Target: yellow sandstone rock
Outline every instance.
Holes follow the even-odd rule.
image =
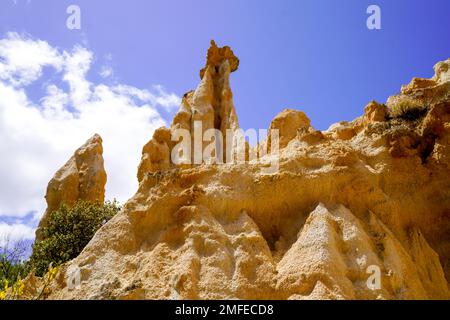
[[[50,181],[48,185],[46,194],[47,208],[40,222],[36,232],[36,241],[42,240],[42,229],[45,225],[49,215],[63,204],[70,206],[74,205],[79,200],[103,203],[104,199],[107,176],[104,167],[102,140],[100,136],[96,134],[87,141],[83,146],[79,148],[63,167],[59,169]]]
[[[291,109],[285,109],[276,116],[272,121],[269,130],[274,129],[278,129],[280,138],[279,143],[280,148],[286,147],[291,140],[297,136],[297,131],[307,131],[310,127],[310,121],[304,113],[300,111]]]
[[[188,92],[184,95],[180,109],[174,118],[170,129],[165,128],[161,128],[155,131],[153,137],[143,149],[141,162],[138,169],[138,181],[141,182],[144,178],[145,174],[166,170],[174,166],[170,161],[172,149],[176,143],[171,138],[174,130],[181,129],[185,129],[191,134],[193,146],[194,142],[194,133],[202,135],[209,129],[216,129],[221,132],[223,141],[223,152],[224,156],[227,148],[226,133],[227,129],[236,130],[239,126],[232,98],[232,93],[229,81],[230,73],[237,70],[239,62],[229,47],[218,48],[213,40],[208,51],[206,65],[201,72],[201,81],[196,90]],[[201,128],[196,132],[195,125],[201,123]],[[193,153],[191,156],[192,163],[195,163]],[[202,151],[207,144],[203,143]]]
[[[270,125],[280,130],[279,171],[272,174],[264,173],[259,162],[216,165],[205,164],[189,167],[174,167],[169,160],[171,129],[181,127],[192,130],[193,119],[201,119],[207,127],[222,129],[238,126],[228,79],[230,73],[237,68],[237,60],[229,48],[219,49],[213,43],[197,90],[187,93],[170,129],[156,130],[152,140],[145,146],[138,175],[140,183],[138,190],[119,213],[101,228],[78,257],[64,265],[51,289],[50,299],[441,299],[449,299],[450,256],[450,109],[448,68],[450,60],[437,65],[435,78],[427,80],[415,80],[397,96],[389,99],[387,106],[372,102],[366,108],[363,116],[352,121],[340,123],[323,132],[313,129],[307,117],[300,111],[284,110]],[[419,112],[403,109],[405,99],[420,107]],[[74,272],[80,274],[80,284],[74,287],[68,284]]]

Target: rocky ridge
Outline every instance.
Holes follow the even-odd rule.
[[[122,211],[102,227],[78,257],[63,265],[51,288],[50,299],[440,299],[450,299],[449,283],[450,273],[450,59],[435,65],[435,76],[431,79],[414,79],[384,105],[373,101],[367,105],[362,116],[350,122],[340,122],[323,131],[315,130],[303,112],[285,109],[272,121],[271,128],[280,129],[279,171],[268,175],[259,162],[217,164],[205,163],[194,166],[175,166],[169,161],[173,144],[171,136],[175,128],[184,128],[192,133],[195,120],[202,120],[204,128],[215,128],[221,131],[231,128],[239,128],[229,83],[230,73],[238,68],[239,62],[229,47],[219,48],[212,42],[198,88],[186,94],[170,128],[158,129],[143,150],[142,160],[138,170],[139,190],[125,205]],[[367,279],[379,270],[380,285],[372,287]],[[74,273],[79,273],[81,282],[76,286],[69,285]],[[269,138],[256,148],[264,148],[272,143]]]

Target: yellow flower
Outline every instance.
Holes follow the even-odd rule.
[[[19,296],[23,294],[24,289],[25,285],[24,283],[20,278],[19,281],[19,285],[18,292]]]
[[[4,300],[6,296],[6,292],[4,291],[0,291],[0,300]]]
[[[48,276],[48,281],[50,281],[54,279],[58,271],[58,268],[56,267],[50,267],[48,273],[47,278]]]
[[[23,294],[24,286],[25,286],[22,280],[22,279],[19,278],[16,282],[12,287],[12,297],[15,299],[19,299]]]

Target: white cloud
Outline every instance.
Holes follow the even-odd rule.
[[[158,95],[154,95],[151,99],[152,103],[163,106],[168,112],[172,111],[172,110],[180,105],[181,101],[179,97],[173,93],[169,94],[165,91],[163,87],[159,85],[155,85],[154,88],[156,90],[157,94]]]
[[[35,212],[37,220],[45,209],[45,190],[48,182],[53,175],[70,157],[76,149],[95,133],[99,133],[103,137],[105,166],[108,175],[107,198],[115,198],[123,202],[133,195],[137,188],[136,173],[143,145],[150,139],[154,130],[166,123],[157,110],[157,105],[167,110],[179,105],[180,98],[158,86],[151,90],[146,90],[123,84],[108,85],[92,83],[85,79],[93,60],[93,53],[82,47],[76,47],[71,51],[62,51],[51,46],[45,41],[29,39],[10,32],[0,43],[0,155],[0,236],[7,228],[13,228],[17,234],[28,234],[28,227],[20,224],[9,224],[1,223],[1,216],[24,217],[31,212]],[[38,80],[45,84],[45,94],[38,102],[30,99],[27,85]],[[59,80],[52,83],[45,83],[42,78],[42,69],[47,65]],[[70,89],[64,89],[64,81]]]
[[[23,240],[32,240],[34,237],[34,229],[24,224],[8,224],[0,222],[0,248],[8,245],[15,242]]]
[[[60,70],[64,60],[55,48],[53,48],[46,42],[39,40],[33,40],[20,36],[16,33],[8,33],[5,39],[0,40],[0,79],[8,82],[16,86],[25,85],[29,84],[39,78],[42,74],[42,69],[48,65]]]
[[[72,102],[75,107],[87,101],[91,94],[91,83],[86,80],[86,75],[90,68],[93,57],[93,53],[84,48],[80,47],[76,47],[71,53],[64,52],[64,73],[63,80],[69,84],[70,88]]]
[[[99,73],[99,75],[103,78],[107,78],[112,76],[113,74],[113,70],[110,66],[104,65],[101,69]]]

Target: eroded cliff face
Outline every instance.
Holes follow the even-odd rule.
[[[104,167],[102,140],[100,136],[96,134],[88,140],[85,144],[75,151],[74,155],[69,159],[65,165],[58,170],[48,184],[46,195],[47,208],[42,218],[36,231],[36,241],[42,240],[42,229],[46,224],[50,214],[59,208],[63,204],[70,206],[74,205],[78,200],[82,200],[92,202],[104,203],[105,187],[107,176]]]
[[[222,130],[238,126],[229,85],[229,73],[237,69],[238,63],[229,48],[221,49],[213,44],[208,54],[207,64],[201,73],[201,83],[195,91],[187,93],[170,129],[160,128],[145,147],[138,175],[140,183],[138,192],[125,205],[122,211],[101,228],[79,256],[63,266],[51,288],[50,299],[381,299],[449,299],[450,259],[450,60],[437,64],[435,77],[431,79],[415,79],[385,105],[372,102],[367,105],[363,116],[350,122],[341,122],[322,132],[311,127],[309,119],[301,112],[287,109],[275,118],[270,127],[280,129],[279,171],[268,175],[259,162],[175,166],[170,163],[171,135],[173,128],[180,127],[193,131],[193,119],[202,119],[204,125]],[[380,286],[371,286],[368,278],[380,270]],[[80,275],[81,284],[73,286],[74,273]]]

